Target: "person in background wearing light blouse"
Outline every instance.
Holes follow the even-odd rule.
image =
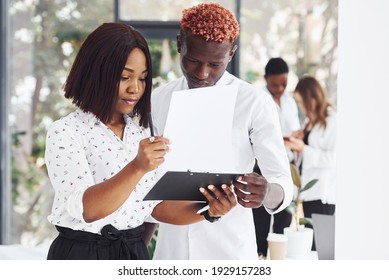
[[[233,186],[239,204],[217,222],[212,224],[206,221],[186,226],[179,226],[163,223],[159,224],[157,241],[153,259],[200,259],[239,260],[258,259],[252,208],[264,206],[269,213],[276,213],[282,210],[291,202],[293,189],[289,165],[283,141],[277,110],[271,97],[261,89],[239,79],[225,71],[237,48],[235,41],[239,34],[239,25],[232,12],[216,3],[203,3],[184,10],[181,22],[181,30],[177,37],[177,49],[180,54],[181,69],[184,76],[154,90],[151,98],[153,115],[158,133],[162,134],[164,129],[171,97],[174,91],[222,85],[237,85],[238,89],[233,117],[232,140],[235,166],[240,170],[247,170]],[[263,175],[252,172],[256,157]]]
[[[305,217],[311,218],[313,213],[332,215],[335,213],[336,195],[336,146],[337,116],[336,112],[329,102],[326,93],[318,81],[313,76],[304,76],[299,81],[295,88],[294,95],[296,101],[306,118],[303,133],[294,133],[294,137],[290,137],[289,140],[285,140],[285,145],[298,153],[300,157],[299,163],[301,171],[301,186],[305,186],[305,184],[313,179],[318,179],[317,183],[310,189],[300,194],[303,201],[303,209]]]
[[[145,219],[158,213],[158,220],[169,223],[180,224],[188,224],[203,221],[205,217],[196,213],[203,205],[193,202],[171,207],[169,201],[143,201],[144,196],[154,185],[156,178],[155,169],[163,163],[165,154],[169,151],[169,140],[163,137],[151,137],[148,129],[152,80],[151,56],[145,38],[131,26],[119,23],[104,23],[91,33],[86,39],[77,55],[64,87],[65,97],[72,100],[77,107],[75,111],[53,123],[47,132],[45,157],[48,173],[55,192],[52,211],[48,218],[60,233],[50,246],[47,259],[150,259],[143,236]],[[223,215],[237,204],[235,196],[227,185],[223,185],[224,190],[219,190],[213,186],[208,186],[208,190],[200,189],[209,202],[209,216],[216,217]]]

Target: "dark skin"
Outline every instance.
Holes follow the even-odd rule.
[[[275,101],[279,106],[281,97],[284,93],[287,86],[288,78],[288,73],[282,73],[284,74],[269,75],[265,75],[265,79],[267,84],[266,86]]]
[[[115,211],[124,203],[134,190],[141,178],[148,172],[154,170],[164,162],[164,158],[169,149],[169,139],[160,136],[156,136],[154,141],[150,142],[149,138],[142,139],[139,143],[138,152],[135,158],[125,166],[116,174],[110,178],[104,181],[89,187],[85,192],[83,196],[83,215],[86,222],[93,222],[103,218],[109,215]],[[148,74],[146,58],[142,50],[135,48],[128,56],[119,84],[118,100],[111,120],[105,124],[122,140],[125,126],[123,115],[131,112],[137,103],[143,96],[146,84],[145,78]],[[195,213],[203,206],[193,202],[187,202],[176,205],[174,202],[164,201],[154,208],[152,215],[161,221],[176,224],[188,224],[203,220],[204,217]],[[204,195],[209,202],[210,207],[209,212],[211,216],[222,216],[236,205],[236,201],[230,189],[226,187],[224,192],[218,190],[209,186],[210,193],[204,191]],[[147,230],[145,240],[149,239],[153,231],[152,225],[147,225]],[[219,197],[223,199],[215,201],[214,197]]]
[[[221,43],[210,41],[205,41],[202,37],[193,35],[188,31],[183,31],[177,38],[177,49],[180,54],[180,63],[183,74],[187,79],[189,88],[209,87],[215,85],[218,80],[222,77],[238,46],[228,40]],[[257,208],[263,205],[269,209],[277,209],[282,202],[284,197],[283,188],[277,184],[268,184],[266,178],[254,172],[251,173],[242,175],[237,181],[233,182],[234,187],[234,191],[238,199],[238,203],[247,208]]]
[[[185,201],[167,201],[167,200],[158,204],[153,210],[152,215],[154,218],[160,221],[177,225],[184,225],[193,223],[204,220],[203,216],[196,213],[205,205],[202,203],[196,203]],[[207,190],[200,188],[200,190],[206,198],[208,202],[209,208],[208,212],[211,217],[218,217],[224,215],[236,206],[237,202],[231,188],[224,184],[221,190],[212,185],[208,186]]]

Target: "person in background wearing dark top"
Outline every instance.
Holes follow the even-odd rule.
[[[154,90],[152,96],[152,108],[158,133],[163,134],[171,98],[174,91],[222,85],[236,85],[238,89],[233,118],[232,137],[234,160],[237,170],[246,170],[247,174],[242,174],[240,180],[248,183],[234,182],[234,190],[239,204],[221,219],[215,223],[203,222],[181,227],[160,223],[159,228],[154,259],[200,259],[239,260],[258,259],[255,236],[252,208],[263,206],[270,213],[275,213],[284,209],[291,202],[293,188],[288,161],[284,146],[276,108],[273,101],[263,90],[237,78],[226,71],[228,64],[232,59],[237,48],[235,41],[239,34],[239,25],[232,12],[216,3],[203,3],[184,10],[180,24],[181,28],[177,38],[177,49],[180,54],[181,69],[184,76]],[[260,159],[259,164],[263,177],[251,171],[256,157]]]
[[[294,94],[296,102],[306,117],[303,130],[303,137],[297,133],[288,140],[285,140],[285,145],[299,154],[299,165],[301,168],[301,186],[314,179],[318,179],[317,183],[311,188],[300,195],[303,200],[303,210],[304,216],[310,219],[313,213],[332,215],[335,213],[336,195],[336,146],[337,124],[337,115],[335,110],[329,101],[326,93],[318,81],[313,76],[304,76],[299,81],[295,89]],[[310,224],[306,226],[312,227]],[[315,246],[313,242],[313,250]]]
[[[132,27],[119,23],[104,23],[91,33],[86,39],[77,55],[64,87],[65,97],[72,100],[77,107],[75,111],[53,123],[47,132],[45,157],[48,173],[55,192],[52,212],[47,219],[59,230],[59,235],[51,244],[47,258],[59,260],[79,259],[83,260],[96,259],[149,259],[146,242],[143,237],[145,230],[144,222],[151,215],[157,214],[161,221],[178,224],[187,224],[203,221],[204,217],[196,213],[203,205],[193,202],[188,202],[181,207],[171,208],[169,202],[143,201],[144,197],[153,186],[156,180],[155,169],[164,162],[164,157],[169,149],[169,140],[163,137],[151,137],[148,129],[152,80],[151,56],[145,38]],[[224,185],[224,192],[208,185],[209,193],[203,188],[199,189],[209,201],[209,216],[222,216],[237,204],[234,195],[228,186]],[[221,199],[216,200],[213,195]]]
[[[289,67],[285,61],[279,57],[269,59],[265,67],[265,73],[264,77],[266,81],[265,91],[272,97],[276,105],[280,122],[282,134],[285,137],[290,137],[292,133],[301,129],[297,105],[293,97],[286,89],[288,82]],[[254,208],[253,211],[255,225],[257,244],[258,257],[261,259],[266,259],[268,247],[267,237],[270,229],[271,221],[271,215],[262,207],[258,208]],[[285,227],[289,227],[291,222],[291,214],[287,212],[287,209],[273,215],[273,223],[272,232],[282,234]],[[289,148],[285,147],[288,155],[289,161],[292,162],[294,158],[294,154]],[[258,172],[260,175],[260,171],[257,162],[254,167],[254,172]]]

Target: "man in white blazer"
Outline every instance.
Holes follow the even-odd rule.
[[[172,92],[187,89],[225,85],[237,85],[238,89],[233,118],[233,133],[232,137],[234,161],[239,170],[247,170],[247,174],[242,174],[242,178],[247,184],[234,182],[234,190],[239,204],[219,220],[214,222],[210,219],[187,226],[171,225],[163,223],[159,224],[158,234],[154,259],[224,259],[238,260],[257,259],[255,232],[252,212],[252,208],[263,206],[270,213],[276,213],[288,206],[291,201],[293,189],[288,160],[282,140],[282,135],[276,108],[272,99],[260,88],[247,83],[228,73],[226,69],[237,48],[235,41],[239,33],[239,25],[233,14],[228,10],[216,3],[206,3],[185,9],[182,17],[180,33],[177,37],[177,47],[184,76],[154,90],[152,96],[152,112],[157,133],[163,134]],[[251,171],[254,163],[256,157],[262,172],[262,176]],[[172,146],[174,150],[174,139],[172,139]]]

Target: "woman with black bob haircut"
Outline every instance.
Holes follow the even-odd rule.
[[[177,224],[186,224],[203,221],[204,217],[196,213],[203,205],[193,202],[175,204],[167,201],[143,201],[144,197],[156,182],[156,168],[164,162],[164,156],[169,150],[169,140],[163,137],[150,135],[149,127],[150,97],[152,85],[152,69],[150,52],[145,38],[136,30],[130,26],[119,23],[104,23],[91,33],[86,39],[77,55],[64,87],[65,97],[72,100],[77,107],[75,111],[52,123],[47,132],[45,158],[47,169],[55,194],[51,213],[47,219],[57,228],[59,234],[51,244],[47,259],[65,260],[76,259],[88,260],[99,259],[149,259],[145,234],[145,221],[158,212],[158,221]],[[214,188],[210,193],[202,191],[209,202],[209,212],[216,216],[223,215],[236,205],[235,197],[228,187],[224,192]],[[219,201],[213,197],[224,197]]]
[[[147,68],[149,75],[145,76],[146,85],[142,99],[134,107],[133,114],[140,116],[140,125],[146,128],[148,127],[148,112],[150,112],[150,98],[152,87],[152,66],[151,57],[148,45],[144,37],[135,29],[125,24],[109,23],[105,23],[90,34],[80,50],[75,60],[64,87],[66,98],[72,99],[74,104],[86,112],[90,112],[97,116],[101,121],[106,122],[111,120],[118,98],[118,88],[122,72],[129,54],[133,49],[138,48],[143,51],[146,59]],[[117,94],[106,94],[115,92]]]

